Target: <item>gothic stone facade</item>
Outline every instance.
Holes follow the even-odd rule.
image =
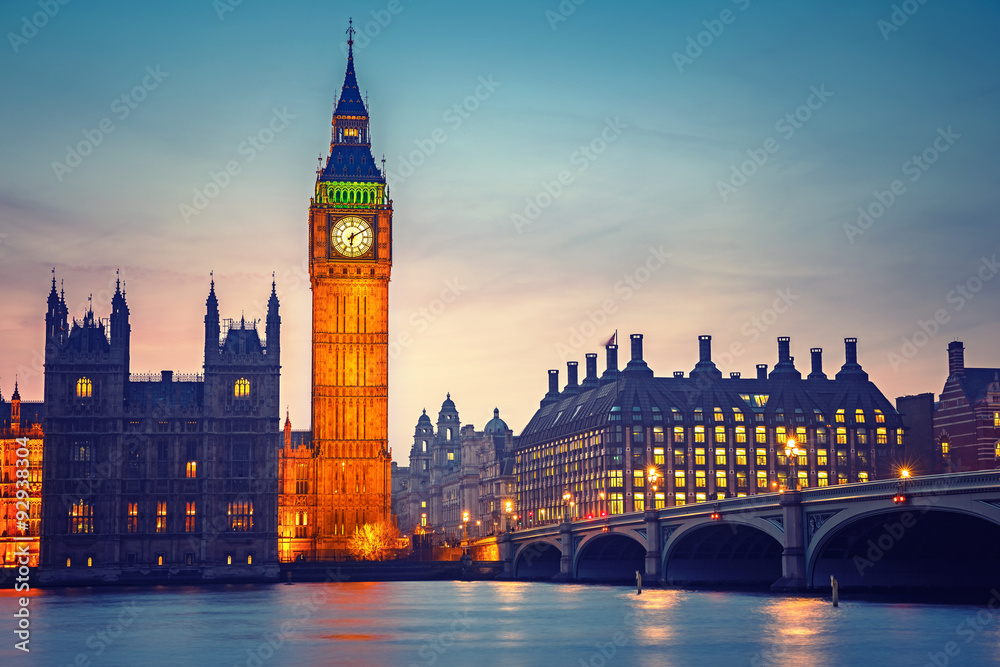
[[[220,319],[213,281],[206,305],[204,376],[176,376],[170,371],[144,376],[130,375],[130,314],[120,284],[113,297],[110,319],[100,321],[91,310],[69,327],[65,298],[56,293],[54,279],[46,316],[45,409],[42,477],[41,582],[264,579],[277,578],[277,455],[280,444],[279,425],[280,320],[274,284],[268,305],[265,341],[261,339],[254,323]]]

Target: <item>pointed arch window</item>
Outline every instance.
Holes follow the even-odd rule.
[[[93,504],[88,501],[81,500],[72,504],[69,511],[69,533],[74,534],[87,534],[94,533],[93,510]]]
[[[249,398],[250,394],[250,383],[246,378],[241,378],[235,383],[234,390],[234,396],[237,398]]]
[[[92,381],[86,377],[82,377],[77,381],[76,388],[76,396],[79,398],[92,398]]]

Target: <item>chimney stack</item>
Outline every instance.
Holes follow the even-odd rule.
[[[630,334],[631,344],[631,359],[627,365],[623,372],[631,374],[635,374],[652,377],[654,373],[649,368],[643,358],[642,342],[643,338],[643,334]]]
[[[778,347],[778,361],[779,363],[791,361],[790,352],[790,337],[777,337]]]
[[[683,378],[684,376],[684,372],[682,371],[674,371],[673,373],[673,377],[676,378]]]
[[[597,353],[587,353],[585,356],[585,360],[586,376],[581,386],[586,389],[596,386],[599,382],[597,371]]]
[[[578,382],[578,361],[567,361],[567,383],[563,393],[572,394],[578,393],[580,388]]]
[[[699,352],[700,362],[711,362],[711,343],[712,337],[709,335],[701,335],[699,338]]]
[[[631,361],[643,361],[643,356],[642,343],[643,335],[641,334],[631,334],[630,338],[631,340]]]
[[[807,379],[827,379],[827,376],[823,373],[822,364],[822,348],[811,348],[811,371]]]
[[[733,379],[740,379],[741,377],[741,373],[739,372],[731,372],[730,374],[730,378]]]
[[[553,369],[548,371],[549,388],[547,392],[540,403],[540,407],[544,407],[559,400],[559,370]]]
[[[757,380],[767,380],[768,364],[756,364],[757,374]]]
[[[958,341],[954,341],[948,344],[949,375],[954,376],[965,376],[964,353],[964,346],[962,342]]]
[[[845,358],[846,364],[857,364],[857,338],[845,338]]]
[[[619,375],[618,362],[618,344],[606,345],[606,369],[600,379],[602,383],[616,381]]]

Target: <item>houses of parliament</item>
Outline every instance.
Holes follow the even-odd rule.
[[[391,267],[392,207],[383,173],[372,156],[367,112],[354,70],[353,39],[349,39],[346,76],[333,116],[329,154],[317,176],[308,216],[312,311],[312,429],[292,436],[286,414],[283,444],[279,394],[281,325],[277,285],[272,281],[265,322],[221,318],[214,278],[209,284],[204,323],[204,370],[198,374],[134,374],[130,367],[131,324],[124,286],[119,279],[107,318],[90,309],[72,320],[54,270],[44,323],[45,365],[43,402],[22,402],[16,387],[9,403],[0,395],[2,485],[0,552],[5,567],[21,564],[40,565],[39,583],[276,580],[280,558],[306,554],[312,559],[345,558],[348,540],[360,525],[390,520],[390,457],[387,438],[388,374],[388,285]]]

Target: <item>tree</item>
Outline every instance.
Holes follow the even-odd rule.
[[[381,561],[389,559],[392,555],[396,547],[399,536],[398,528],[393,524],[388,522],[379,522],[375,523],[367,523],[360,527],[351,538],[348,544],[349,553],[358,560],[375,561]]]

